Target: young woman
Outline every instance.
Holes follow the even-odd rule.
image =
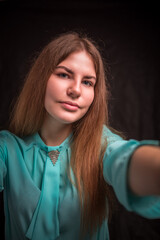
[[[108,227],[107,223],[110,209],[112,202],[110,184],[114,190],[119,201],[130,211],[134,211],[145,217],[154,218],[160,217],[160,150],[158,146],[159,141],[148,141],[124,140],[110,130],[108,125],[107,102],[108,95],[104,67],[98,48],[92,41],[75,33],[66,33],[56,38],[45,47],[35,62],[28,75],[13,112],[9,131],[4,130],[0,132],[0,189],[4,191],[5,225],[6,240],[21,240],[25,239],[40,240],[53,240],[57,239],[66,240],[82,239],[87,240],[98,240],[109,239]]]

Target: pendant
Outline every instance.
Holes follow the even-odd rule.
[[[53,164],[54,166],[57,161],[60,153],[58,150],[57,150],[52,150],[54,151],[50,151],[48,154]]]

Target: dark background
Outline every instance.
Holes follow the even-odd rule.
[[[159,89],[160,73],[159,61],[160,57],[160,35],[159,20],[160,20],[158,3],[151,1],[147,2],[139,1],[113,1],[92,0],[66,1],[62,0],[58,1],[36,1],[0,1],[0,129],[7,129],[9,116],[11,105],[19,92],[25,76],[29,69],[33,58],[56,34],[72,30],[84,32],[86,33],[97,42],[108,65],[108,80],[110,85],[111,95],[109,103],[110,115],[110,123],[112,127],[124,133],[127,138],[133,138],[138,140],[147,139],[160,139],[160,109],[159,105],[160,99]],[[148,220],[127,211],[118,203],[118,209],[113,216],[112,220],[109,225],[111,240],[118,240],[151,239],[156,240],[160,239],[160,220]],[[0,194],[1,212],[1,235],[0,239],[4,239],[2,235],[4,226],[3,205],[2,194]]]

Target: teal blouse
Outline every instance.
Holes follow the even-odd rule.
[[[70,163],[71,151],[70,147],[71,135],[59,146],[48,146],[43,142],[38,133],[28,137],[20,138],[6,130],[0,132],[0,191],[4,190],[5,231],[6,240],[24,240],[28,239],[37,240],[77,240],[80,235],[80,205],[76,188],[68,178],[67,167]],[[119,136],[113,133],[104,125],[102,141],[106,138],[108,143],[103,162],[103,172],[105,180],[113,187],[119,201],[130,211],[134,211],[145,217],[152,218],[160,218],[160,197],[157,196],[141,197],[134,196],[129,190],[127,184],[127,170],[131,156],[137,147],[141,145],[148,144],[158,145],[159,141],[137,141],[132,139],[128,141],[124,140]],[[105,240],[109,240],[108,224],[106,219],[93,235],[92,240]],[[52,150],[58,150],[60,153],[57,162],[53,164],[48,154]],[[87,235],[84,240],[91,240]],[[73,172],[72,177],[74,178]]]

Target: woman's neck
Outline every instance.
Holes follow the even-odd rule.
[[[46,145],[51,146],[59,146],[70,134],[72,130],[72,128],[70,124],[63,124],[59,123],[47,118],[45,120],[39,133],[42,139],[45,143]]]

